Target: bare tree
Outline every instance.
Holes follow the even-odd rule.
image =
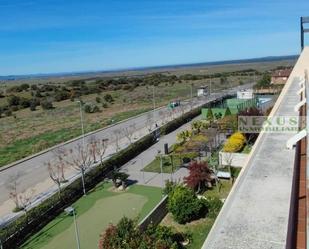
[[[150,132],[153,124],[154,123],[153,118],[153,114],[152,112],[148,112],[147,114],[146,121],[146,127],[147,127],[149,132]]]
[[[65,158],[67,153],[65,149],[63,147],[59,147],[55,149],[52,152],[56,158],[57,166],[58,164],[61,175],[61,182],[66,182],[67,180],[66,181],[64,173],[65,167],[65,162],[64,158]]]
[[[50,178],[51,178],[53,182],[57,185],[58,189],[58,194],[60,200],[61,197],[61,185],[63,177],[61,168],[61,164],[60,163],[56,161],[54,161],[46,163]]]
[[[21,209],[25,211],[26,212],[27,212],[27,208],[31,203],[32,200],[34,196],[35,191],[33,188],[27,191],[27,190],[22,191],[19,195],[19,202]]]
[[[89,143],[88,143],[90,147],[90,153],[92,157],[94,163],[98,162],[97,161],[96,157],[97,153],[98,141],[95,136],[91,136],[89,139]]]
[[[114,144],[115,150],[117,153],[120,149],[120,140],[122,133],[121,135],[121,130],[119,129],[115,129],[117,130],[113,130]]]
[[[173,111],[171,110],[166,110],[165,113],[165,122],[168,122],[169,118],[171,118],[173,114]]]
[[[88,145],[84,146],[78,143],[74,150],[70,149],[68,154],[69,160],[67,160],[67,163],[75,169],[81,173],[83,192],[85,196],[86,194],[85,181],[85,175],[86,171],[92,164],[93,163],[91,153],[91,146]]]
[[[101,164],[103,163],[103,158],[107,148],[108,142],[110,140],[106,139],[101,139],[103,140],[98,140],[97,143],[96,150],[96,154],[99,156]]]
[[[128,126],[123,129],[124,136],[129,140],[130,144],[132,144],[132,140],[134,133],[136,130],[136,124],[134,123]]]
[[[14,202],[15,206],[15,211],[19,211],[24,210],[26,211],[26,207],[31,204],[31,201],[34,195],[35,190],[33,189],[28,190],[28,191],[19,189],[20,181],[20,177],[21,177],[20,173],[16,173],[18,174],[12,175],[10,176],[6,184],[6,186],[9,191],[9,198]]]
[[[16,210],[20,209],[18,194],[18,189],[20,174],[18,173],[15,175],[11,175],[6,183],[6,187],[9,191],[9,197],[15,204],[15,208]]]
[[[181,115],[185,115],[184,114],[186,110],[186,105],[183,104],[179,106],[181,114]]]
[[[158,115],[159,113],[159,117],[161,121],[161,124],[164,124],[165,122],[165,112],[161,109],[160,111],[159,109]]]

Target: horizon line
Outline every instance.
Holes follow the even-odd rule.
[[[119,68],[103,70],[97,69],[81,71],[73,71],[53,72],[47,73],[49,72],[22,74],[16,74],[0,75],[0,80],[11,78],[9,77],[29,78],[33,77],[34,78],[46,77],[55,76],[67,76],[76,74],[76,75],[80,74],[83,75],[95,73],[105,73],[120,72],[140,70],[167,68],[178,67],[186,67],[204,65],[214,66],[222,64],[236,64],[244,62],[248,63],[252,63],[257,62],[260,60],[267,60],[271,61],[280,60],[286,58],[298,57],[298,54],[291,55],[284,55],[268,56],[248,58],[237,59],[225,60],[212,61],[196,62],[188,63],[170,64],[166,64],[150,66],[136,66],[124,68]]]

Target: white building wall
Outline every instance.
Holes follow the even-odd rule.
[[[252,89],[248,90],[240,91],[237,92],[237,99],[252,99],[254,98],[254,94]]]

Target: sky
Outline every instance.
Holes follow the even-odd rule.
[[[309,5],[309,0],[148,0],[0,0],[0,75],[7,75],[70,72],[81,71],[118,69],[203,62],[298,54],[300,50],[299,17],[308,15]]]

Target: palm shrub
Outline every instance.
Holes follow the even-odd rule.
[[[177,140],[181,143],[183,143],[189,140],[189,139],[192,135],[192,132],[188,130],[185,130],[177,134]]]

